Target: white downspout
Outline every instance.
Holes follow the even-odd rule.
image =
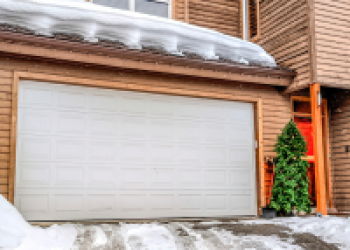
[[[243,39],[247,41],[251,40],[249,38],[249,5],[248,0],[240,0],[242,1],[242,5],[243,25]]]

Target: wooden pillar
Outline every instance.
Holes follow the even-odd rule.
[[[322,125],[322,99],[320,95],[320,83],[314,83],[310,85],[310,93],[312,117],[313,133],[315,164],[315,173],[317,208],[317,212],[322,213],[322,215],[327,215],[326,189],[325,173],[324,166],[323,140]]]

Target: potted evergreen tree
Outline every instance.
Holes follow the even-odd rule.
[[[274,208],[277,212],[287,215],[291,214],[293,208],[299,212],[304,211],[308,213],[311,211],[311,203],[308,191],[308,171],[309,163],[302,158],[306,156],[307,148],[306,143],[299,130],[293,120],[291,120],[284,128],[281,135],[279,135],[274,150],[277,154],[275,162],[275,177],[272,190],[271,202],[269,205],[270,208]]]

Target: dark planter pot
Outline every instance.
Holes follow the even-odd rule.
[[[277,213],[275,209],[273,208],[263,208],[262,214],[261,214],[260,218],[268,219],[272,219],[276,217]]]
[[[293,212],[280,211],[277,215],[280,217],[294,217],[294,216]]]

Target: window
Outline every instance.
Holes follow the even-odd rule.
[[[257,41],[260,37],[261,36],[260,25],[260,0],[242,0],[242,7],[243,29],[243,39],[246,40],[253,42]]]
[[[109,7],[138,12],[151,15],[168,18],[171,18],[171,0],[90,0],[90,2],[101,5]]]

